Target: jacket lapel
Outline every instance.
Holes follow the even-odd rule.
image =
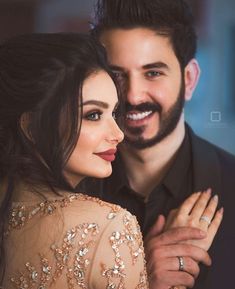
[[[188,127],[188,130],[191,142],[192,148],[192,155],[193,177],[193,191],[195,192],[207,189],[211,187],[213,192],[218,194],[221,190],[221,168],[217,153],[214,145],[210,144],[206,141],[195,135],[191,128]]]

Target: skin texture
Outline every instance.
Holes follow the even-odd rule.
[[[106,72],[100,71],[91,75],[86,79],[82,90],[83,98],[83,114],[80,134],[76,146],[67,163],[65,169],[65,173],[72,183],[76,184],[85,176],[89,176],[101,178],[107,177],[111,174],[112,170],[111,162],[103,159],[95,154],[98,153],[116,148],[119,142],[123,140],[123,134],[117,125],[115,119],[115,111],[118,103],[117,92],[114,84],[109,75]]]

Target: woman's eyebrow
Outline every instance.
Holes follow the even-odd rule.
[[[93,100],[89,100],[82,103],[83,106],[88,105],[95,105],[106,109],[109,108],[109,104],[105,102],[101,101]]]

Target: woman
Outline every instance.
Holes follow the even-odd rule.
[[[107,65],[103,48],[86,36],[75,34],[33,34],[13,38],[0,45],[0,178],[1,206],[0,211],[1,245],[1,285],[5,288],[70,288],[148,288],[141,233],[135,218],[122,208],[85,195],[73,193],[75,186],[86,176],[102,178],[111,175],[111,163],[114,159],[117,145],[123,138],[123,134],[115,122],[115,117],[118,106],[118,97],[114,81]],[[199,207],[202,197],[192,198],[170,216],[166,224],[167,228],[183,225],[179,217],[183,209],[189,207],[189,203]],[[217,230],[213,230],[203,242],[209,247]],[[215,213],[218,202],[213,202],[211,219]],[[212,223],[219,227],[218,212]],[[204,209],[212,206],[204,202]],[[197,246],[202,245],[202,240],[198,240]]]
[[[0,133],[1,221],[1,272],[3,288],[112,288],[116,286],[128,288],[147,288],[141,235],[134,217],[121,208],[81,194],[73,194],[75,185],[86,176],[105,177],[111,174],[111,163],[114,159],[117,145],[123,138],[123,134],[115,122],[115,116],[118,105],[117,91],[106,63],[103,48],[86,36],[71,34],[32,34],[13,38],[0,45]]]

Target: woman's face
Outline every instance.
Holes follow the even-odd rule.
[[[99,71],[89,76],[85,81],[82,89],[83,101],[83,111],[81,129],[78,141],[75,148],[70,157],[65,167],[65,173],[70,182],[75,185],[83,178],[87,176],[101,178],[109,176],[112,171],[111,163],[114,159],[117,145],[123,140],[124,135],[117,125],[115,119],[115,111],[117,107],[118,101],[116,88],[110,76],[105,71]]]

